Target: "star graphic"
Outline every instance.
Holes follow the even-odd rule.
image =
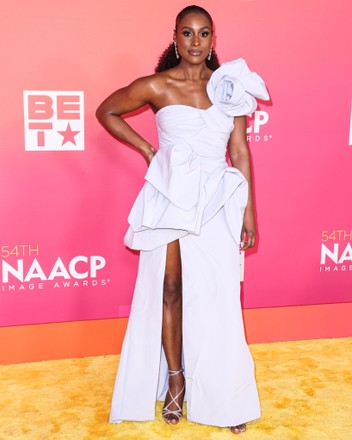
[[[77,134],[81,132],[79,131],[72,131],[69,122],[65,131],[58,131],[59,134],[63,136],[62,147],[65,143],[69,142],[74,143],[72,144],[76,145],[75,139],[74,139]]]

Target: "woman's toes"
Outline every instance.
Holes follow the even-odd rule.
[[[170,415],[168,416],[167,416],[166,420],[168,424],[176,425],[179,421],[177,418]]]
[[[230,427],[231,432],[237,434],[238,434],[242,433],[246,431],[246,424],[242,424],[232,427]]]

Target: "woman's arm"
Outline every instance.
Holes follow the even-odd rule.
[[[231,164],[242,172],[248,182],[248,202],[244,214],[243,226],[242,230],[241,239],[243,243],[241,249],[244,250],[254,246],[255,242],[256,232],[255,221],[254,206],[252,192],[251,171],[250,154],[247,142],[246,127],[246,116],[241,116],[239,117],[235,117],[234,127],[235,127],[230,137],[228,148]]]
[[[122,140],[134,147],[140,152],[146,160],[148,165],[156,152],[152,145],[151,145],[133,129],[130,126],[121,116],[121,115],[135,110],[151,102],[153,94],[153,84],[152,77],[145,77],[136,80],[128,86],[120,89],[113,93],[101,103],[96,112],[96,116],[105,129],[113,136],[117,139]]]

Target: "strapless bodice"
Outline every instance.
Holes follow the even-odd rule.
[[[166,148],[169,148],[179,143],[186,143],[193,152],[201,157],[224,157],[228,140],[233,128],[233,117],[227,115],[214,105],[211,106],[207,109],[199,109],[194,107],[183,105],[169,105],[158,111],[156,115],[159,143],[159,152]]]

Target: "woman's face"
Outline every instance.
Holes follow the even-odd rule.
[[[189,13],[178,23],[177,28],[174,33],[174,41],[176,41],[178,52],[182,59],[192,64],[199,64],[203,62],[208,55],[212,45],[213,39],[213,34],[211,24],[208,18],[204,15],[200,13]]]

